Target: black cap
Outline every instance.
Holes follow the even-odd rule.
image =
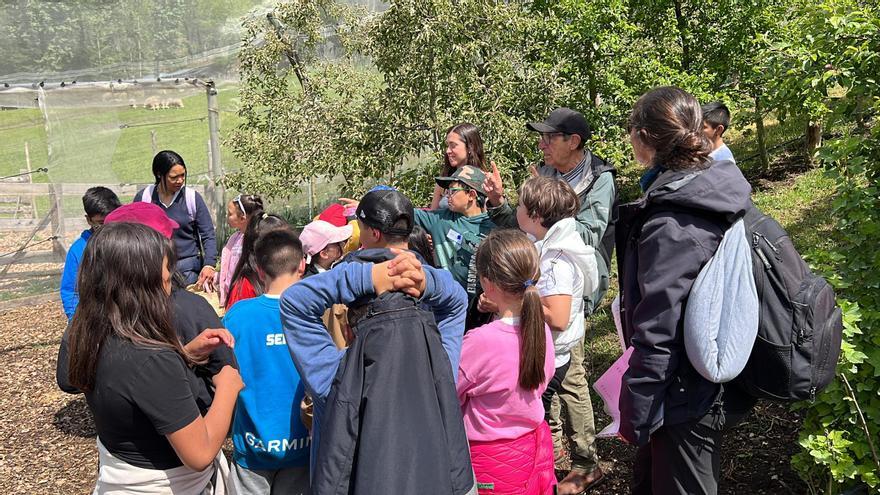
[[[580,136],[585,141],[589,139],[592,133],[589,125],[582,114],[569,108],[562,107],[553,110],[543,122],[533,122],[526,124],[527,129],[542,133],[551,133],[558,132],[571,135],[576,134]]]
[[[375,190],[366,194],[360,201],[356,211],[356,217],[366,225],[376,229],[385,234],[407,236],[412,232],[414,221],[414,207],[410,200],[403,194],[395,190]],[[400,220],[404,220],[403,226],[394,227]]]

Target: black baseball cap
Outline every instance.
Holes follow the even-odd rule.
[[[543,122],[532,122],[526,124],[527,129],[542,133],[552,133],[557,132],[571,135],[576,134],[580,136],[584,142],[589,139],[592,133],[591,128],[582,114],[569,108],[561,107],[552,111]]]
[[[356,210],[356,217],[369,227],[374,228],[385,234],[407,236],[412,232],[414,221],[414,207],[410,200],[403,194],[396,190],[385,189],[368,192],[361,200]],[[394,227],[402,220],[404,221],[403,226]]]

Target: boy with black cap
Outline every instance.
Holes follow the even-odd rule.
[[[466,291],[470,302],[481,292],[476,272],[474,255],[479,244],[496,225],[483,209],[486,202],[486,193],[483,186],[487,176],[481,169],[468,165],[457,168],[451,176],[435,178],[436,183],[445,190],[445,194],[448,201],[448,208],[436,210],[415,210],[415,223],[427,231],[433,241],[435,259],[438,266],[451,272],[454,278]],[[358,202],[349,201],[350,206],[359,206]]]
[[[346,256],[331,270],[308,278],[292,286],[282,295],[281,312],[288,347],[308,392],[314,400],[312,467],[312,493],[381,493],[476,494],[467,440],[454,386],[460,353],[467,297],[448,272],[423,265],[416,254],[405,251],[415,215],[411,201],[395,190],[375,190],[364,196],[356,210],[363,248]],[[336,349],[320,318],[331,304],[347,304],[354,339],[346,350]]]

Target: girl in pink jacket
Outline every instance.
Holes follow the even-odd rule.
[[[262,214],[264,209],[262,197],[255,195],[240,194],[227,203],[227,223],[234,231],[222,250],[220,270],[215,281],[215,286],[218,290],[220,307],[225,308],[231,286],[233,274],[241,257],[244,233],[251,217],[257,214]]]
[[[495,230],[482,242],[476,254],[476,266],[485,297],[496,306],[498,319],[488,324],[468,331],[463,340],[457,390],[471,451],[472,462],[480,494],[519,494],[536,495],[551,494],[556,483],[552,441],[549,429],[545,421],[541,397],[554,373],[554,355],[551,333],[544,321],[540,297],[535,287],[539,274],[539,258],[533,243],[519,230]]]

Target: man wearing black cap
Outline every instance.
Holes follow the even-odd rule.
[[[543,164],[536,169],[532,168],[532,174],[565,180],[574,190],[580,199],[580,210],[577,216],[577,230],[585,244],[596,249],[599,274],[598,289],[591,294],[585,294],[585,313],[588,317],[600,303],[608,287],[610,259],[614,241],[612,214],[616,196],[615,170],[608,162],[591,153],[585,146],[591,135],[591,128],[581,113],[565,107],[553,110],[543,122],[533,122],[525,125],[529,130],[539,133],[538,148],[543,152]],[[561,385],[560,402],[566,417],[565,423],[571,452],[572,470],[559,485],[559,494],[579,493],[602,479],[595,447],[595,427],[583,359],[583,341],[572,350],[571,365]],[[488,200],[488,214],[498,226],[517,226],[515,211],[504,198],[501,176],[493,163],[493,171],[484,184]],[[558,411],[555,407],[550,416],[557,453],[561,450],[561,430]]]

